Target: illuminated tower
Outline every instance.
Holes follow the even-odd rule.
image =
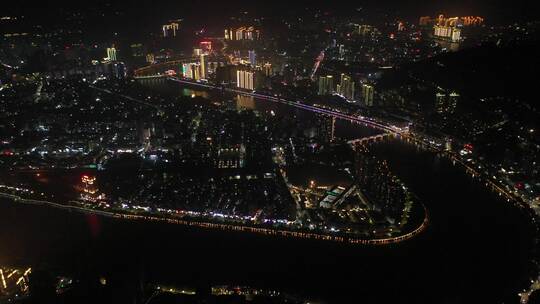
[[[150,53],[146,55],[146,62],[152,64],[156,63],[155,62],[155,58],[154,54]]]
[[[364,103],[364,105],[369,107],[373,106],[374,93],[374,89],[373,86],[366,84],[365,83],[362,87],[362,96]]]
[[[460,98],[460,94],[456,93],[457,92],[453,92],[449,94],[448,98],[448,102],[449,108],[451,113],[454,113],[457,107],[458,102]]]
[[[114,46],[110,48],[107,48],[107,57],[106,59],[110,61],[116,61],[117,59],[116,48],[115,50]]]
[[[191,68],[191,64],[189,63],[186,63],[182,64],[182,74],[184,78],[192,79],[193,77],[192,69]]]
[[[179,28],[179,23],[175,22],[171,22],[170,24],[166,24],[162,26],[163,33],[163,37],[170,37],[168,36],[176,37],[176,33]]]
[[[266,76],[271,76],[272,74],[272,65],[268,62],[264,64],[264,72]]]
[[[240,88],[250,90],[254,90],[255,88],[254,83],[255,85],[254,77],[255,77],[253,72],[244,70],[238,70],[237,73],[237,87]]]
[[[203,54],[203,50],[200,48],[194,48],[193,51],[193,55],[194,57],[201,56]]]
[[[98,198],[98,189],[96,185],[96,178],[93,176],[83,175],[81,180],[82,184],[82,189],[81,198],[84,200],[92,201],[96,201]]]
[[[249,52],[248,50],[249,57],[249,61],[251,66],[254,67],[256,66],[256,52],[254,50],[250,50]]]
[[[329,95],[333,93],[334,93],[334,85],[333,76],[329,75],[325,76],[327,77],[322,77],[322,75],[319,79],[319,95]]]
[[[348,100],[354,100],[355,88],[355,84],[350,77],[345,74],[341,74],[341,76],[339,88],[338,93]]]
[[[439,92],[437,93],[436,94],[436,100],[435,109],[437,113],[442,114],[452,114],[455,112],[460,96],[457,92],[453,92],[449,94]]]
[[[201,73],[200,64],[194,64],[196,63],[192,64],[191,65],[192,75],[194,80],[200,80],[201,78]]]
[[[450,38],[452,42],[459,42],[461,38],[461,29],[457,28],[452,28],[451,36]]]
[[[199,43],[199,47],[205,54],[209,54],[212,50],[212,42],[210,41],[203,41]]]
[[[203,79],[207,79],[207,67],[206,56],[205,54],[201,54],[200,57],[200,78]]]

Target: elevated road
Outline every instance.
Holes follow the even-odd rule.
[[[169,76],[161,75],[153,76],[135,77],[136,79],[159,78],[164,78],[183,84],[207,89],[218,90],[234,93],[246,96],[249,96],[260,99],[283,104],[320,114],[332,116],[341,119],[350,121],[356,123],[362,124],[396,135],[404,135],[408,134],[408,130],[382,123],[366,117],[349,115],[335,110],[332,110],[306,104],[299,101],[295,101],[284,99],[280,97],[242,90],[215,85],[208,83],[197,82]]]

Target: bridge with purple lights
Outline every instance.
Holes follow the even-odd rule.
[[[321,107],[314,106],[303,103],[300,101],[293,101],[281,98],[281,97],[254,92],[219,86],[208,83],[198,82],[161,74],[162,75],[144,76],[136,76],[137,79],[160,78],[164,78],[183,84],[208,89],[225,91],[274,102],[284,104],[319,114],[331,116],[341,119],[375,128],[395,135],[405,135],[409,132],[407,127],[403,128],[391,125],[363,116],[356,116],[340,112],[336,110],[332,110]]]

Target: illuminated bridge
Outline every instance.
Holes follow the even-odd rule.
[[[372,142],[376,142],[384,140],[387,137],[389,137],[396,134],[394,133],[386,133],[377,135],[367,137],[351,140],[347,142],[348,144],[354,147],[355,146],[364,144]]]

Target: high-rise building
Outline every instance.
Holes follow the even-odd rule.
[[[254,50],[250,50],[249,52],[248,50],[248,54],[250,65],[253,67],[257,66],[256,65],[256,52]]]
[[[335,123],[336,119],[334,116],[324,115],[320,115],[319,118],[317,132],[319,137],[321,141],[326,143],[333,142],[335,139]]]
[[[115,47],[113,46],[114,47],[107,48],[107,57],[106,59],[110,61],[116,61],[117,59],[117,53]]]
[[[100,194],[99,190],[97,186],[96,178],[95,176],[83,175],[81,179],[81,199],[87,201],[93,202],[95,203],[100,201],[98,200],[104,199],[105,195],[104,194]]]
[[[319,86],[318,95],[329,95],[334,93],[334,85],[333,76],[329,75],[325,76],[323,76],[319,77]]]
[[[452,42],[459,42],[461,39],[461,29],[457,28],[453,28],[452,31],[451,37],[450,38]]]
[[[183,77],[189,79],[198,80],[203,79],[202,77],[202,73],[201,64],[197,63],[185,63],[183,64],[182,65],[182,73]]]
[[[126,76],[126,68],[124,63],[122,62],[112,62],[108,64],[110,71],[111,78],[112,77],[118,79],[124,79]]]
[[[354,100],[355,94],[355,84],[350,77],[345,74],[341,74],[340,84],[338,89],[336,91],[346,99],[349,100]]]
[[[260,31],[251,26],[252,27],[242,27],[234,29],[226,29],[225,32],[225,40],[259,40],[260,36]]]
[[[438,92],[435,97],[435,103],[436,112],[441,114],[445,112],[446,104],[446,94]]]
[[[269,62],[265,63],[263,67],[265,76],[272,76],[272,66]]]
[[[155,58],[154,54],[150,53],[146,55],[146,62],[152,64],[156,63],[155,62]]]
[[[435,102],[435,109],[437,113],[442,114],[452,114],[455,112],[460,96],[457,92],[452,92],[449,94],[445,92],[438,92],[435,97],[436,101]]]
[[[192,65],[191,63],[192,75],[194,80],[200,80],[201,78],[201,68],[200,64],[194,63]]]
[[[210,41],[202,41],[199,43],[199,47],[205,54],[209,54],[212,50],[212,42]]]
[[[364,105],[369,107],[373,106],[374,92],[374,87],[371,85],[367,84],[363,84],[362,89],[362,99],[364,103]]]
[[[194,48],[193,51],[193,55],[194,57],[198,57],[200,56],[204,53],[202,49],[198,48]]]
[[[361,25],[357,24],[355,29],[355,33],[360,35],[363,36],[368,36],[366,35],[377,33],[378,31],[374,26],[368,25]]]
[[[448,98],[448,102],[450,109],[451,107],[451,112],[454,113],[457,107],[458,102],[460,98],[460,94],[456,93],[457,92],[453,92],[449,94]]]
[[[452,41],[453,42],[459,42],[461,38],[461,29],[460,29],[456,27],[447,26],[435,25],[434,28],[434,35],[436,38],[447,39]]]
[[[388,165],[385,161],[378,160],[366,146],[361,146],[356,149],[355,157],[356,175],[356,182],[363,195],[368,199],[369,208],[381,212],[389,218],[398,219],[402,213],[404,205],[404,190],[402,186],[389,170]]]
[[[176,37],[177,32],[179,28],[179,23],[177,22],[171,22],[171,23],[163,25],[162,28],[163,33],[163,37]]]
[[[345,52],[345,46],[342,44],[340,44],[339,47],[339,58],[340,60],[344,60]]]
[[[201,79],[207,79],[207,72],[208,72],[207,68],[207,64],[206,55],[205,54],[201,54],[200,57],[200,75]]]
[[[185,63],[183,64],[182,65],[182,76],[185,78],[192,79],[193,77],[191,68],[191,64],[189,63]]]
[[[255,88],[255,83],[254,79],[255,77],[255,73],[251,71],[243,70],[238,70],[237,73],[237,87],[240,88],[248,90],[254,90]]]

